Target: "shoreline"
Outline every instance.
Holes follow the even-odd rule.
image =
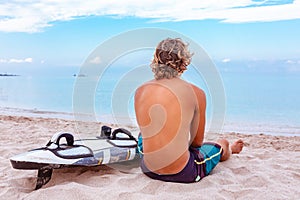
[[[0,107],[0,115],[13,116],[35,117],[40,118],[48,118],[52,119],[53,118],[58,119],[69,120],[82,121],[99,122],[113,124],[118,124],[124,126],[137,127],[137,125],[134,118],[131,118],[119,116],[119,117],[108,115],[98,116],[94,115],[78,114],[75,117],[74,113],[69,112],[47,111],[32,109],[15,108],[7,107]],[[274,127],[272,123],[261,123],[261,124],[242,122],[241,121],[237,122],[224,122],[223,128],[220,134],[228,134],[233,132],[243,134],[259,135],[261,134],[275,136],[287,136],[291,137],[296,136],[300,136],[300,125],[298,126],[292,125],[294,126],[287,125],[283,127],[277,126],[279,127]]]

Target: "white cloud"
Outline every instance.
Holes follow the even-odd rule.
[[[97,56],[95,57],[89,61],[90,63],[95,64],[100,64],[101,62],[101,60],[99,56]]]
[[[299,65],[300,64],[300,60],[296,61],[298,60],[286,60],[286,62],[284,63],[288,64],[292,64],[290,65],[295,64],[293,65],[298,64]]]
[[[0,63],[32,63],[33,61],[33,59],[29,57],[30,58],[20,59],[13,58],[9,59],[0,59]]]
[[[296,62],[292,60],[287,60],[286,63],[289,64],[295,64]]]
[[[33,61],[33,59],[31,58],[27,58],[23,60],[25,61],[24,62],[32,63]]]
[[[52,23],[58,21],[65,21],[74,19],[78,17],[95,16],[105,16],[105,15],[122,17],[127,16],[131,16],[150,19],[158,21],[176,21],[193,20],[216,19],[226,23],[234,23],[255,22],[300,19],[300,0],[296,0],[292,3],[280,5],[280,0],[278,5],[267,5],[275,2],[268,0],[261,2],[250,0],[211,0],[207,1],[187,0],[153,1],[155,0],[129,0],[125,1],[113,0],[88,0],[84,1],[80,0],[61,0],[43,1],[39,0],[23,1],[15,1],[7,0],[6,3],[0,3],[0,31],[7,32],[36,32],[41,31],[46,27],[52,26]]]
[[[222,60],[223,63],[227,63],[231,61],[231,59],[230,58],[226,58]]]

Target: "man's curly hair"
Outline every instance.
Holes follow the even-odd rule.
[[[159,43],[155,51],[154,58],[151,64],[152,71],[154,72],[155,79],[159,80],[165,78],[170,79],[176,77],[187,69],[187,66],[190,64],[192,55],[189,51],[187,47],[189,46],[183,42],[180,38],[170,39],[172,38],[167,38]]]

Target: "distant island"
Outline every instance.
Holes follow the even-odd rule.
[[[20,75],[12,74],[6,74],[8,73],[1,74],[0,72],[0,76],[6,76],[4,77],[11,76],[18,76]]]

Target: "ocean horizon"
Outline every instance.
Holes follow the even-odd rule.
[[[300,87],[299,89],[300,77],[296,74],[290,73],[274,72],[270,73],[264,72],[235,72],[222,70],[220,73],[224,87],[226,105],[225,110],[224,126],[221,132],[235,132],[255,134],[290,135],[300,135]],[[19,76],[0,76],[0,106],[2,109],[2,113],[16,113],[20,115],[40,115],[52,117],[66,118],[70,118],[74,117],[73,98],[75,83],[78,78],[85,79],[84,75],[79,74],[78,68],[70,68],[62,73],[56,72],[41,74],[22,74]],[[124,75],[124,71],[120,70],[122,68],[117,68],[111,71],[108,71],[98,80],[96,89],[94,93],[94,114],[98,121],[111,122],[115,122],[116,118],[120,118],[117,123],[135,124],[135,119],[133,105],[133,100],[134,88],[138,87],[139,83],[148,80],[129,80],[121,82],[125,95],[130,99],[124,99],[125,113],[116,112],[113,108],[115,106],[112,98],[122,98],[122,94],[114,94],[116,88]],[[205,81],[194,75],[193,70],[188,71],[182,78],[202,88],[206,92],[208,101],[207,112],[207,127],[210,127],[211,115],[213,107],[209,100],[210,94]],[[149,70],[150,77],[151,79],[151,71]]]

